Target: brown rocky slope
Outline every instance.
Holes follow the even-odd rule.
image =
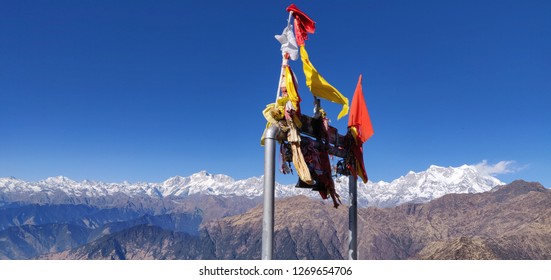
[[[359,214],[358,250],[360,259],[551,259],[551,191],[538,184],[521,181],[516,181],[511,184],[497,188],[491,192],[476,194],[450,194],[425,204],[411,204],[385,209],[374,208],[360,209]],[[296,197],[276,202],[275,233],[275,259],[340,259],[346,257],[347,243],[348,212],[346,208],[333,209],[330,204],[301,197]],[[218,258],[260,259],[262,207],[257,207],[248,213],[219,220],[207,225],[205,229],[215,242]]]
[[[516,181],[508,185],[498,187],[490,192],[475,194],[450,194],[425,204],[409,204],[391,208],[370,208],[358,210],[358,252],[361,259],[551,259],[551,191],[536,183]],[[137,227],[113,236],[107,236],[85,247],[45,257],[68,259],[230,259],[261,259],[262,208],[261,204],[244,214],[213,220],[203,225],[199,237],[162,231],[149,227]],[[304,195],[276,201],[274,259],[346,259],[348,248],[348,210],[345,206],[334,209],[329,201],[312,200]]]

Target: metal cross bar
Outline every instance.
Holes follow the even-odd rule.
[[[279,129],[276,125],[272,125],[267,131],[265,139],[264,200],[263,225],[262,242],[262,260],[271,260],[273,256],[274,208],[275,164],[275,150],[276,140]],[[327,137],[324,136],[322,120],[303,115],[300,118],[302,125],[299,131],[305,137],[311,137],[315,139],[314,146],[318,149],[327,148],[328,153],[341,158],[345,158],[348,149],[345,145],[345,136],[340,135],[335,127],[329,126],[327,132]],[[349,213],[349,250],[348,258],[353,260],[357,259],[357,179],[353,176],[349,176],[349,198],[350,202]]]

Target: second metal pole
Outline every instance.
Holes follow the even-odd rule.
[[[356,176],[350,175],[349,178],[349,199],[350,203],[349,212],[349,251],[348,258],[351,260],[357,260],[357,180]]]

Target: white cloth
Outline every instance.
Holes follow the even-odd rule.
[[[283,31],[281,35],[275,35],[276,40],[278,40],[281,44],[281,48],[282,54],[288,53],[290,55],[290,59],[294,61],[298,59],[299,51],[295,36],[292,30],[292,25],[288,25]]]

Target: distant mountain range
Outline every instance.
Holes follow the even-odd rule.
[[[173,177],[161,183],[108,183],[89,181],[77,182],[62,176],[49,178],[38,182],[27,182],[13,178],[0,178],[0,259],[258,259],[260,255],[263,177],[235,180],[227,175],[214,175],[203,171],[187,177]],[[379,259],[436,258],[550,259],[551,229],[550,231],[551,202],[550,191],[538,184],[519,181],[506,186],[496,178],[480,174],[475,167],[466,165],[459,167],[444,167],[432,166],[424,172],[411,172],[391,182],[359,183],[358,190],[360,205],[368,208],[360,209],[360,258]],[[345,257],[347,232],[347,205],[334,210],[332,203],[320,200],[318,193],[288,185],[276,184],[276,256],[280,259],[340,259]],[[337,191],[347,200],[348,177],[336,178]],[[516,246],[515,253],[507,246]]]
[[[82,204],[103,207],[114,207],[127,206],[138,201],[140,207],[158,208],[158,200],[166,201],[177,200],[194,195],[209,195],[227,197],[236,197],[256,198],[263,196],[263,177],[255,177],[243,180],[236,180],[226,175],[218,174],[212,175],[205,170],[187,177],[175,176],[161,183],[106,183],[86,180],[81,182],[77,182],[62,176],[49,178],[36,182],[27,182],[13,178],[0,178],[0,203],[18,202],[44,204]],[[504,183],[493,177],[480,174],[475,167],[466,165],[459,167],[441,167],[432,165],[428,170],[417,173],[411,172],[391,182],[368,182],[364,185],[361,181],[358,185],[358,202],[360,206],[390,207],[409,202],[426,202],[450,193],[475,193],[487,191],[496,186]],[[298,189],[291,185],[276,184],[276,197],[282,198],[300,195],[318,197],[318,194],[307,189]],[[346,202],[348,199],[348,176],[335,179],[337,191]]]

